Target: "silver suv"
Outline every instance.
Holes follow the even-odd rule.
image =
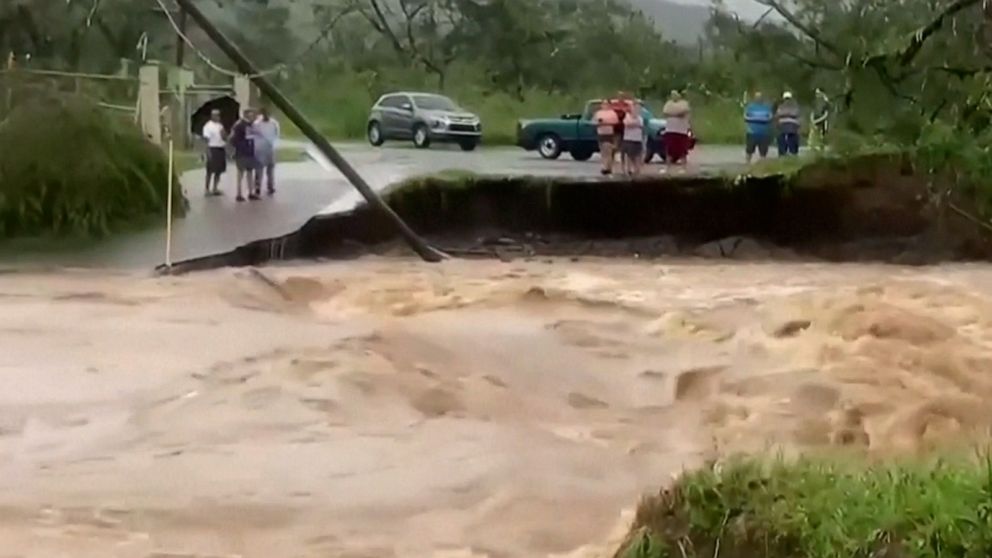
[[[386,140],[412,140],[417,148],[428,148],[432,142],[455,142],[465,151],[474,150],[481,140],[481,122],[477,115],[467,112],[450,99],[437,94],[408,92],[398,92],[382,95],[371,109],[367,127],[368,140],[374,146],[382,145]]]

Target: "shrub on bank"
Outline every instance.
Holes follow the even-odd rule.
[[[672,488],[642,500],[632,530],[615,558],[780,558],[986,558],[992,555],[992,461],[985,459],[981,466],[968,462],[863,467],[806,460],[795,463],[740,461],[684,475]]]
[[[0,125],[0,237],[27,236],[51,233],[66,234],[102,235],[165,213],[167,194],[168,162],[161,149],[147,141],[131,121],[107,113],[84,99],[71,96],[40,96],[18,105]],[[176,211],[181,213],[185,205],[179,184],[175,182],[174,198]]]

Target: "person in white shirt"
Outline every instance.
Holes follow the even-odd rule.
[[[281,133],[280,126],[277,120],[271,117],[267,109],[262,107],[254,124],[255,142],[255,153],[258,166],[255,175],[256,191],[261,191],[262,178],[263,172],[267,179],[267,193],[272,196],[275,192],[275,181],[274,174],[276,163],[275,150]]]
[[[218,196],[223,194],[219,189],[220,178],[226,171],[227,153],[226,155],[227,133],[221,121],[221,111],[214,109],[211,113],[211,119],[203,127],[202,135],[207,143],[206,174],[205,185],[205,196]]]

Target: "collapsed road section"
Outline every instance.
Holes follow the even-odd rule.
[[[394,186],[384,198],[403,220],[449,253],[465,256],[525,257],[543,255],[578,256],[584,255],[649,257],[677,255],[742,258],[811,258],[838,261],[876,260],[910,264],[988,258],[992,253],[985,229],[957,213],[935,206],[928,194],[928,182],[901,167],[896,159],[878,159],[839,170],[827,164],[813,164],[796,173],[761,176],[679,176],[640,178],[636,180],[475,176],[419,177]],[[373,253],[404,254],[397,234],[384,215],[363,204],[349,211],[315,217],[296,232],[281,237],[257,241],[225,253],[178,263],[175,270],[181,272],[227,266],[258,265],[280,260],[315,258],[346,258]]]

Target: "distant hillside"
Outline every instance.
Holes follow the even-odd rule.
[[[681,43],[695,43],[697,39],[703,32],[710,17],[710,8],[705,5],[691,5],[670,0],[628,0],[633,7],[641,11],[647,16],[653,19],[665,38]]]

